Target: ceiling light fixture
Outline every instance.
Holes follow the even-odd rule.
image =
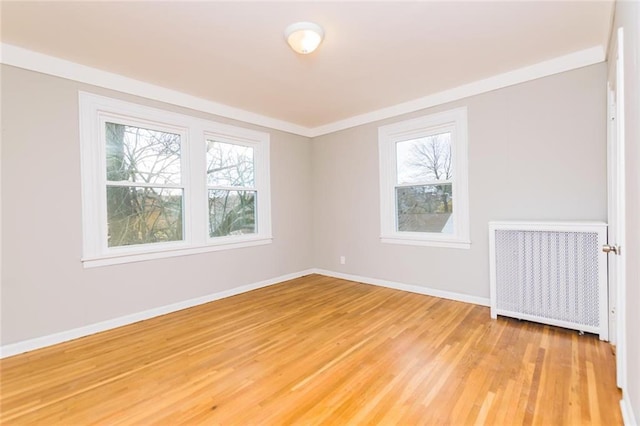
[[[319,45],[322,41],[324,36],[324,30],[317,24],[310,22],[300,22],[289,25],[285,30],[285,38],[292,49],[298,53],[303,54],[308,54],[313,52]]]

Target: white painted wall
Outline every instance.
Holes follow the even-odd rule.
[[[487,93],[426,110],[318,137],[313,140],[313,220],[314,266],[340,273],[391,281],[482,298],[489,298],[488,239],[488,221],[493,220],[606,220],[606,65],[598,64]],[[460,106],[468,106],[470,222],[472,246],[470,250],[408,246],[384,244],[379,241],[380,229],[377,126]],[[340,265],[339,256],[346,256],[346,265]]]
[[[248,125],[190,110],[160,103],[8,66],[2,66],[2,246],[2,345],[9,344],[68,330],[223,291],[308,269],[312,266],[311,250],[308,244],[311,238],[310,141],[304,137]],[[82,250],[80,155],[78,120],[78,89],[218,121],[269,132],[271,136],[271,163],[273,243],[269,245],[105,267],[84,269],[80,261]]]
[[[640,332],[638,328],[640,321],[640,310],[638,306],[640,302],[640,69],[639,65],[640,57],[640,4],[636,1],[617,1],[615,11],[614,38],[618,27],[624,28],[625,125],[626,215],[626,247],[622,248],[626,257],[626,298],[625,302],[626,324],[626,335],[624,348],[626,352],[627,366],[626,382],[627,388],[623,390],[623,412],[626,411],[628,425],[640,423]]]

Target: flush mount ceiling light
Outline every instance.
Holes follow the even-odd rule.
[[[285,30],[285,38],[292,49],[298,53],[303,54],[309,54],[315,50],[323,40],[324,34],[323,28],[313,22],[300,22],[289,25]]]

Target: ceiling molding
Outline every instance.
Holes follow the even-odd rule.
[[[51,75],[121,92],[221,116],[256,125],[309,137],[311,133],[309,128],[229,106],[163,87],[62,59],[32,51],[12,45],[3,43],[1,47],[1,63],[29,70]]]
[[[236,108],[141,81],[3,43],[1,47],[0,63],[68,79],[200,111],[248,123],[311,138],[420,110],[548,76],[599,63],[605,61],[605,52],[602,45],[582,50],[546,61],[460,86],[417,99],[313,128],[306,127]]]
[[[312,138],[357,126],[413,112],[476,95],[537,79],[603,62],[605,58],[605,52],[600,45],[529,66],[511,71],[450,89],[417,99],[342,120],[310,129]]]

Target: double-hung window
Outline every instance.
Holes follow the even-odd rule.
[[[380,182],[381,194],[381,241],[389,243],[424,245],[460,248],[469,248],[467,153],[467,136],[466,107],[379,127]]]
[[[206,139],[208,222],[208,235],[210,239],[234,239],[259,233],[261,226],[269,220],[267,216],[261,217],[268,212],[258,207],[267,202],[262,197],[258,182],[269,179],[264,173],[266,165],[259,164],[259,160],[264,158],[261,145],[245,141],[230,140],[222,135],[209,134]]]
[[[185,181],[182,175],[182,145],[185,138],[185,129],[167,127],[103,114],[101,118],[101,126],[104,131],[105,151],[106,223],[100,223],[107,226],[100,231],[106,234],[106,244],[108,248],[183,241],[183,224]]]
[[[85,266],[97,266],[269,243],[271,239],[269,177],[269,134],[217,123],[184,115],[81,92],[79,96],[83,202],[83,261]]]

